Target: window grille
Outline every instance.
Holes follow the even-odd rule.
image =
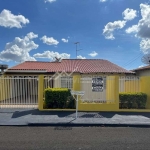
[[[65,88],[72,89],[73,87],[73,77],[61,77],[61,88]]]

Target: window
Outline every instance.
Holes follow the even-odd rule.
[[[73,87],[73,78],[71,77],[61,77],[61,88],[65,88],[72,89]]]
[[[103,91],[106,87],[106,78],[100,77],[94,77],[96,78],[92,78],[92,91],[95,92],[103,92]]]

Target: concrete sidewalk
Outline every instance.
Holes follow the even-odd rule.
[[[150,127],[150,113],[136,113],[116,112],[78,112],[78,117],[79,118],[75,119],[76,112],[63,112],[61,111],[57,112],[53,111],[49,112],[43,112],[36,109],[0,109],[0,125],[15,125],[19,126],[32,125],[36,125],[34,126],[43,125],[56,126],[60,125],[71,126],[141,126]]]

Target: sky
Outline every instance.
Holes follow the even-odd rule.
[[[144,55],[150,54],[150,0],[0,0],[0,64],[9,64],[9,67],[13,66],[25,61],[54,61],[55,57],[65,59],[106,59],[128,70],[137,68],[145,65],[141,60]],[[77,57],[76,54],[76,48],[77,50]]]

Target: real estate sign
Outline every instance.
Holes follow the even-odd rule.
[[[97,77],[99,78],[92,78],[92,91],[95,92],[103,92],[103,88],[104,84],[103,86],[104,81],[103,83],[103,78],[101,77]]]

